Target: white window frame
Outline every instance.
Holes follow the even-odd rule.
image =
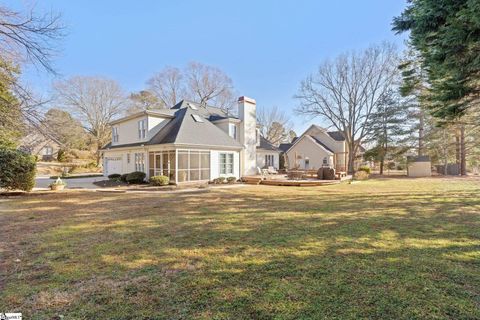
[[[234,173],[234,155],[233,153],[229,153],[221,152],[223,153],[219,153],[219,171],[220,175],[233,175]],[[228,162],[232,161],[231,162],[231,163]],[[223,157],[224,159],[221,158]]]
[[[229,136],[236,140],[237,140],[237,128],[236,124],[232,123],[229,123]]]
[[[138,138],[141,139],[145,139],[146,137],[146,119],[143,119],[138,121]]]
[[[143,153],[135,153],[135,171],[145,172],[145,154]]]
[[[118,127],[112,127],[112,142],[119,142]]]

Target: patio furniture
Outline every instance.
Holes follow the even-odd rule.
[[[269,166],[267,170],[269,174],[277,174],[278,172],[273,166]]]

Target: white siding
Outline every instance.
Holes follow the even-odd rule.
[[[278,169],[279,167],[279,153],[265,150],[258,150],[257,148],[257,167],[262,168],[263,168],[266,166],[265,161],[265,155],[273,155],[274,157],[274,168]]]
[[[291,169],[296,168],[298,165],[300,169],[306,169],[305,160],[308,156],[309,162],[309,169],[317,169],[323,166],[323,160],[326,156],[328,160],[328,165],[333,166],[333,156],[324,150],[317,144],[308,137],[302,137],[287,153],[288,162],[287,163],[288,168]],[[295,160],[295,156],[301,159]]]
[[[103,161],[104,175],[106,177],[109,173],[106,172],[106,163],[107,159],[112,158],[122,158],[122,165],[121,174],[129,173],[135,171],[135,153],[144,153],[146,158],[148,155],[144,149],[138,149],[118,150],[108,150],[104,151]],[[148,169],[148,160],[149,159],[145,158],[145,168]],[[130,162],[128,162],[128,154],[130,154]]]
[[[134,143],[141,142],[145,142],[149,140],[167,123],[169,119],[159,117],[149,116],[144,115],[136,118],[127,120],[114,125],[114,127],[118,127],[118,134],[119,138],[118,142],[112,142],[112,145],[118,145]],[[139,139],[138,128],[138,122],[142,120],[146,120],[147,129],[147,133],[145,139]]]

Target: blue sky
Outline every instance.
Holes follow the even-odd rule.
[[[395,36],[391,30],[392,18],[401,13],[407,2],[403,0],[382,0],[252,1],[188,1],[184,0],[162,1],[123,1],[115,0],[93,1],[37,0],[37,9],[61,12],[69,33],[62,44],[62,51],[54,63],[62,78],[77,75],[100,75],[117,80],[127,92],[144,89],[146,80],[155,72],[168,65],[182,67],[192,60],[218,67],[231,77],[239,94],[256,98],[258,106],[277,106],[291,114],[298,134],[312,121],[295,115],[293,110],[299,103],[293,98],[301,80],[314,70],[325,58],[332,58],[345,51],[362,49],[371,44],[387,40],[402,46],[405,37]],[[31,68],[25,71],[24,78],[40,92],[47,92],[54,78]],[[15,8],[20,8],[31,1],[7,0],[6,4]]]

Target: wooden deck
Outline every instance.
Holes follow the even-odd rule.
[[[263,185],[282,186],[296,186],[300,187],[305,186],[317,186],[328,185],[337,184],[341,182],[338,180],[263,180],[259,183]]]
[[[340,183],[340,180],[325,180],[307,179],[297,180],[287,179],[286,176],[276,175],[278,176],[269,176],[265,177],[259,176],[253,176],[243,177],[242,180],[245,184],[255,185],[259,185],[284,186],[318,186],[336,184]]]

